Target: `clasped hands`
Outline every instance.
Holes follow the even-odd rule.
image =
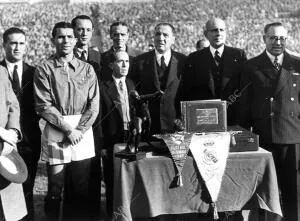
[[[68,140],[69,143],[73,146],[77,144],[82,140],[83,136],[82,132],[81,131],[76,129],[72,129],[71,133],[67,136]]]

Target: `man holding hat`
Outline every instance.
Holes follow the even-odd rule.
[[[27,214],[26,204],[21,183],[27,178],[27,171],[24,163],[16,151],[16,144],[20,139],[21,137],[19,121],[20,111],[18,101],[13,91],[11,84],[9,80],[7,71],[4,67],[0,67],[0,139],[0,220],[19,220]]]

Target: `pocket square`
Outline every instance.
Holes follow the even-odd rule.
[[[292,73],[292,75],[297,76],[299,76],[300,74],[296,72],[294,73]]]

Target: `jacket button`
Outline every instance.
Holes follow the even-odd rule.
[[[296,87],[296,83],[292,83],[294,84],[291,86]]]
[[[274,98],[272,97],[271,96],[270,101],[273,102]]]
[[[274,112],[271,112],[270,115],[272,118],[274,116]]]
[[[294,101],[294,97],[291,97],[290,100],[293,101]]]

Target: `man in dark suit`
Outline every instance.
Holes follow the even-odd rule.
[[[238,119],[239,123],[246,128],[253,127],[253,131],[259,135],[260,141],[260,145],[273,153],[275,164],[277,171],[282,201],[284,220],[291,220],[295,221],[299,220],[299,190],[300,186],[299,181],[299,160],[300,154],[299,150],[300,136],[300,106],[299,102],[300,98],[300,59],[286,52],[285,48],[287,36],[287,31],[281,23],[272,23],[265,26],[263,38],[267,49],[261,54],[251,59],[246,63],[242,77],[240,105],[238,111],[239,116]]]
[[[200,51],[193,52],[188,56],[178,96],[178,100],[195,100],[218,99],[228,100],[227,120],[229,125],[233,125],[236,124],[236,100],[238,97],[239,92],[238,91],[241,73],[243,65],[246,60],[246,56],[243,50],[231,47],[225,45],[226,35],[226,29],[225,22],[218,18],[211,18],[206,24],[204,33],[210,44],[210,46]]]
[[[78,58],[92,65],[94,69],[97,76],[98,80],[100,80],[101,70],[100,64],[101,60],[101,55],[97,47],[89,47],[90,40],[91,40],[94,29],[94,25],[92,20],[89,16],[85,15],[80,15],[73,18],[71,23],[73,27],[75,36],[77,40],[76,46],[74,48],[74,55]],[[100,147],[95,144],[95,152],[96,156],[91,159],[91,179],[89,183],[90,184],[89,191],[90,196],[89,197],[92,202],[93,210],[95,217],[99,217],[101,198],[101,174],[100,151]]]
[[[118,50],[125,51],[129,54],[130,64],[133,58],[142,53],[142,52],[136,49],[132,48],[127,45],[129,38],[129,31],[128,27],[126,23],[121,21],[118,21],[111,24],[110,29],[110,37],[113,42],[113,44],[110,49],[101,54],[102,58],[101,63],[101,80],[104,79],[110,79],[112,72],[111,67],[110,69],[111,58],[113,53]]]
[[[175,42],[175,34],[174,27],[168,23],[159,23],[155,28],[155,34],[154,38],[155,50],[150,51],[136,57],[133,62],[132,73],[131,71],[130,76],[134,81],[137,87],[138,91],[141,95],[154,93],[158,91],[162,91],[163,95],[154,100],[149,101],[149,109],[152,122],[150,132],[152,134],[164,132],[173,131],[178,110],[175,110],[175,98],[181,77],[181,73],[183,69],[186,56],[171,49],[172,46]]]
[[[101,58],[101,54],[98,49],[98,48],[94,46],[89,48],[89,44],[91,40],[94,29],[94,25],[92,20],[89,16],[85,15],[79,15],[74,18],[71,23],[73,27],[75,36],[78,39],[76,45],[74,49],[74,55],[78,58],[82,60],[87,62],[92,65],[98,78],[100,78],[100,72],[101,68],[100,66]]]
[[[124,142],[127,140],[129,133],[129,129],[128,124],[131,119],[129,107],[130,106],[128,97],[131,91],[135,90],[134,84],[131,80],[126,78],[129,68],[129,57],[126,51],[118,51],[113,54],[112,55],[110,67],[113,72],[110,79],[100,82],[100,113],[94,129],[96,144],[102,147],[101,152],[103,161],[104,179],[106,186],[107,213],[110,218],[112,217],[113,201],[113,145],[119,142]]]
[[[33,201],[33,190],[41,148],[40,143],[40,139],[41,135],[38,122],[39,122],[39,118],[36,113],[34,108],[33,87],[33,77],[35,68],[29,65],[22,60],[26,50],[26,39],[24,31],[18,28],[13,27],[6,30],[3,35],[3,45],[5,52],[5,59],[0,64],[6,68],[7,68],[14,92],[18,99],[20,107],[20,119],[21,131],[23,135],[23,140],[17,144],[18,151],[26,163],[28,170],[28,179],[23,184],[24,193],[28,212],[27,220],[32,220],[34,212]]]

